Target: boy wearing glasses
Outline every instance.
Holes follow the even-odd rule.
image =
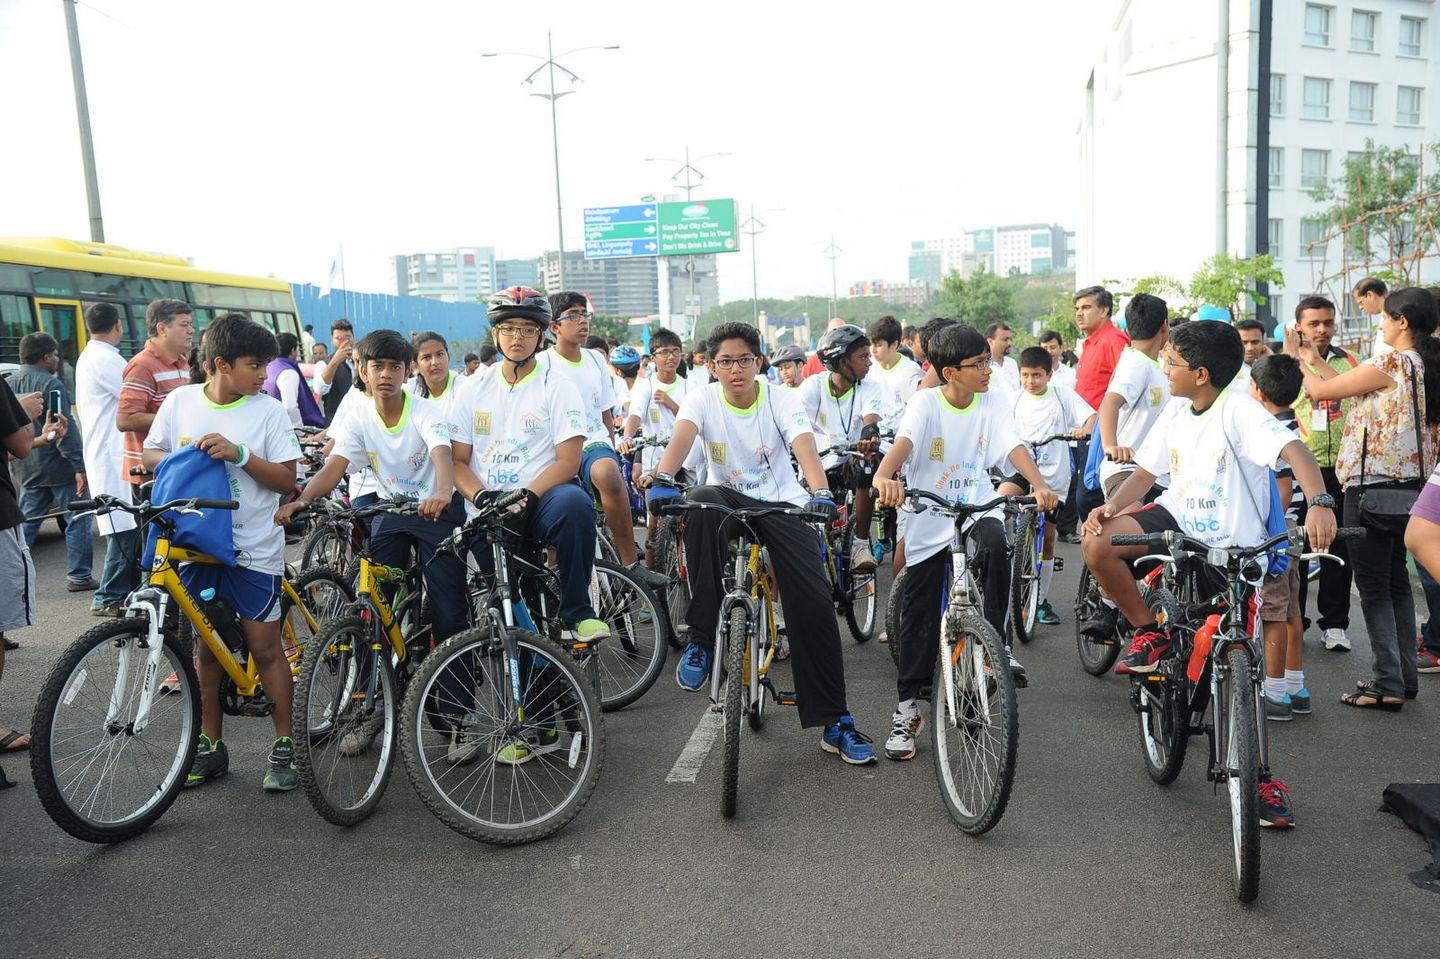
[[[701,441],[711,485],[691,488],[685,499],[735,509],[789,504],[835,517],[836,507],[818,456],[810,421],[795,395],[757,378],[761,345],[758,330],[745,323],[724,323],[715,330],[710,339],[710,359],[716,382],[687,396],[677,413],[674,432],[653,479],[645,476],[651,508],[680,497],[673,480],[697,440]],[[767,550],[779,587],[792,650],[798,712],[803,727],[823,727],[822,748],[850,764],[863,765],[876,761],[870,740],[859,732],[847,706],[839,632],[831,600],[831,588],[822,564],[819,535],[796,516],[770,515],[752,522]],[[721,552],[728,537],[720,511],[696,511],[688,515],[684,536],[693,592],[686,618],[693,640],[682,653],[675,677],[683,690],[703,689],[709,675],[722,590]],[[792,452],[812,492],[807,493],[789,459]]]
[[[617,403],[615,385],[607,363],[596,351],[585,349],[591,316],[585,294],[567,291],[549,295],[552,318],[550,329],[555,341],[553,348],[540,353],[536,359],[541,380],[547,388],[559,382],[568,382],[577,389],[585,419],[585,432],[578,470],[581,485],[599,499],[619,560],[648,584],[661,589],[668,584],[668,578],[653,573],[638,562],[630,500],[624,478],[622,461],[612,441],[616,431],[612,412]]]

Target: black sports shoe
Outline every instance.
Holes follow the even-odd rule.
[[[1114,636],[1119,619],[1119,613],[1117,608],[1101,604],[1097,611],[1088,619],[1081,624],[1081,632],[1097,640],[1102,640]]]

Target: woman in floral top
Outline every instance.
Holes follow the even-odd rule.
[[[1413,287],[1393,291],[1386,297],[1380,327],[1385,342],[1391,349],[1342,374],[1319,361],[1312,347],[1297,347],[1304,364],[1304,389],[1314,401],[1359,398],[1347,419],[1335,470],[1345,492],[1344,525],[1365,525],[1367,538],[1348,544],[1373,655],[1373,675],[1341,698],[1349,706],[1397,711],[1418,692],[1415,611],[1406,562],[1405,536],[1406,512],[1381,508],[1383,496],[1392,506],[1405,500],[1405,491],[1419,491],[1436,463],[1440,440],[1440,342],[1434,335],[1440,315],[1430,291]]]

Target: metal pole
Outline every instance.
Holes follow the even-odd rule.
[[[550,91],[549,95],[552,117],[552,144],[554,160],[555,186],[557,213],[557,234],[558,256],[557,271],[558,285],[564,290],[564,258],[563,219],[558,144],[558,127],[554,71],[555,67],[553,49],[553,33],[547,30],[547,50],[548,60],[547,67]]]
[[[1260,0],[1257,47],[1258,61],[1258,82],[1255,173],[1256,177],[1256,195],[1254,233],[1255,241],[1254,249],[1257,254],[1271,253],[1269,242],[1269,191],[1270,101],[1273,0]],[[1261,282],[1256,287],[1257,293],[1267,301],[1256,305],[1256,319],[1264,324],[1268,336],[1275,319],[1269,299],[1268,284]],[[1284,338],[1282,333],[1275,338]]]
[[[831,259],[832,269],[832,295],[829,307],[829,319],[833,319],[838,314],[838,287],[836,271],[836,263],[839,254],[843,251],[835,245],[833,232],[830,236],[830,242],[826,249],[822,251],[824,255]]]
[[[64,0],[64,4],[83,165],[86,187],[91,239],[96,243],[104,242],[104,232],[85,81],[75,7],[75,0]]]

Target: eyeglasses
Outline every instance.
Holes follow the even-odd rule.
[[[745,356],[719,358],[713,361],[718,369],[727,371],[733,368],[747,369],[753,366],[757,361],[757,357],[753,355],[743,355]]]
[[[978,362],[957,364],[950,368],[962,370],[976,370],[989,369],[992,365],[989,360],[983,360]]]
[[[539,336],[540,330],[536,327],[528,325],[500,324],[493,328],[497,334],[518,339],[533,339]]]
[[[589,320],[593,318],[593,313],[586,311],[575,311],[563,313],[556,318],[557,322],[563,322],[569,320],[573,321],[578,320]]]
[[[1162,353],[1160,357],[1160,363],[1163,371],[1172,370],[1194,372],[1195,368],[1187,364],[1183,364],[1179,361],[1173,360],[1166,354]]]
[[[682,352],[679,348],[669,348],[655,351],[652,355],[655,358],[672,358],[679,357]]]

